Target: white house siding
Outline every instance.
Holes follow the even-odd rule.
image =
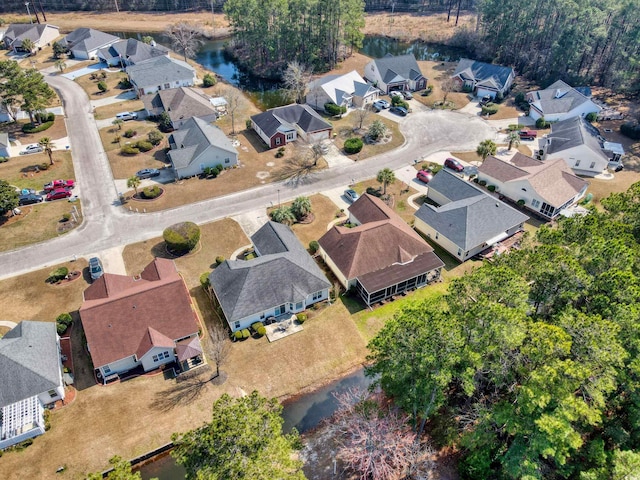
[[[588,173],[599,174],[608,168],[609,162],[585,145],[579,145],[579,146],[551,154],[546,154],[546,148],[544,159],[552,159],[563,158],[569,167],[578,173]]]
[[[256,123],[252,120],[252,127],[253,129],[261,138],[267,145],[271,145],[271,141],[270,137],[267,136]]]
[[[12,152],[10,147],[0,147],[0,157],[10,157],[12,156]]]
[[[340,283],[347,289],[355,285],[356,281],[354,278],[350,282],[335,264],[328,254],[320,246],[318,252],[323,260],[331,270],[334,274]]]
[[[53,396],[48,393],[50,392],[44,392],[38,395],[39,401],[44,405],[50,404],[62,399],[64,399],[65,395],[64,391],[64,387],[62,384],[62,380],[61,378],[59,386],[54,389],[55,395]]]
[[[45,433],[45,426],[43,414],[44,409],[42,404],[36,396],[34,396],[5,406],[1,409],[0,434],[0,450],[4,449],[29,439]]]
[[[303,309],[315,303],[328,299],[329,295],[329,288],[325,289],[320,292],[315,292],[307,296],[303,304]],[[315,299],[313,297],[315,293],[319,293],[319,297],[318,295]],[[300,311],[302,310],[297,310]]]
[[[238,163],[237,157],[236,153],[221,149],[215,146],[209,146],[203,153],[187,166],[176,170],[177,178],[189,178],[200,174],[203,170],[203,168],[221,165],[226,168],[232,167]]]
[[[468,256],[466,251],[462,251],[458,254],[459,250],[462,248],[443,235],[438,232],[432,227],[419,218],[415,217],[414,228],[431,240],[439,245],[459,261],[462,262],[472,256],[470,253]]]
[[[99,369],[103,376],[103,378],[113,374],[125,372],[130,370],[136,367],[140,363],[136,360],[134,355],[115,361],[105,366],[101,366]],[[111,370],[105,371],[106,366]]]
[[[602,108],[590,101],[585,102],[576,108],[568,112],[555,114],[550,114],[544,115],[545,120],[549,122],[556,122],[575,117],[583,117],[590,113],[599,113]],[[529,114],[532,119],[537,120],[543,116],[535,108],[531,108]]]
[[[195,76],[188,79],[184,79],[176,81],[169,83],[165,83],[150,85],[139,86],[135,85],[136,86],[136,90],[139,96],[147,94],[152,94],[157,92],[160,90],[164,90],[182,87],[190,87],[195,85]]]
[[[452,201],[443,194],[437,191],[430,188],[428,190],[428,195],[427,193],[428,198],[432,200],[439,205],[444,205],[451,202],[449,201]]]
[[[370,62],[365,66],[364,73],[364,78],[370,81],[378,88],[387,94],[387,85],[382,81],[376,68],[374,62]]]
[[[145,372],[156,369],[162,365],[173,362],[175,359],[175,353],[173,348],[161,347],[152,347],[140,360],[141,363]],[[154,355],[157,359],[157,362],[153,360]]]
[[[325,91],[321,88],[317,88],[307,94],[306,99],[306,103],[313,108],[320,111],[324,110],[324,104],[333,101]]]

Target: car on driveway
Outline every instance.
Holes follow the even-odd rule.
[[[144,169],[137,172],[136,171],[136,176],[140,179],[144,179],[149,178],[156,177],[160,175],[160,171],[157,169],[151,168],[147,168],[149,169]]]
[[[349,200],[352,203],[358,200],[359,199],[359,195],[358,194],[355,190],[351,189],[348,189],[344,191],[344,195],[348,201]]]
[[[484,95],[479,102],[481,106],[483,106],[491,102],[492,98],[490,95]]]
[[[89,259],[89,268],[90,274],[92,281],[96,280],[101,277],[104,273],[102,263],[98,257],[93,257]]]
[[[20,151],[19,154],[22,155],[30,154],[43,152],[43,150],[44,150],[42,146],[38,144],[32,144],[27,146],[24,150]]]
[[[444,165],[446,167],[457,172],[463,172],[464,170],[464,166],[456,159],[450,157],[445,160]]]
[[[399,91],[392,91],[388,93],[391,98],[396,97],[403,98],[403,94]]]
[[[59,180],[54,180],[44,185],[43,189],[45,193],[47,193],[54,190],[63,188],[72,189],[76,186],[74,180]]]
[[[116,115],[116,119],[119,120],[125,121],[137,119],[138,117],[137,113],[133,112],[121,112]]]
[[[397,106],[393,106],[395,107],[391,107],[389,111],[392,113],[402,116],[406,116],[408,113],[407,109],[403,107]]]
[[[42,202],[44,198],[40,195],[33,193],[27,193],[29,194],[24,194],[19,196],[19,205],[21,206],[33,204]]]
[[[72,193],[70,189],[64,188],[60,188],[49,192],[46,197],[46,200],[49,201],[66,198],[71,197]]]
[[[405,100],[409,100],[413,99],[413,96],[411,92],[407,91],[402,91],[401,93]]]
[[[373,103],[373,108],[377,110],[378,111],[389,108],[390,106],[389,102],[388,102],[385,100],[381,99],[376,101]]]
[[[416,177],[416,179],[426,184],[433,179],[433,173],[431,170],[425,169],[426,170],[421,170],[417,172]]]

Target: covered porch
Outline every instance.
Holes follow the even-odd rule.
[[[203,349],[198,336],[197,335],[176,342],[176,358],[179,369],[176,373],[181,374],[202,366],[207,364],[203,353]]]

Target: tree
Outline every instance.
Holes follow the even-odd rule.
[[[282,206],[275,209],[271,212],[271,217],[274,222],[281,223],[288,225],[295,223],[296,218],[292,211],[290,207]]]
[[[383,196],[386,195],[386,190],[388,185],[394,183],[396,179],[394,172],[388,168],[384,168],[378,172],[376,178],[378,182],[383,184]]]
[[[36,118],[39,124],[41,121],[41,113],[48,107],[55,96],[54,92],[44,80],[43,75],[34,69],[29,69],[21,73],[18,83],[22,97],[22,101],[21,108],[29,113],[31,124],[35,123]]]
[[[25,86],[25,77],[24,72],[20,67],[16,61],[10,60],[0,61],[0,101],[5,108],[12,121],[15,121],[20,105],[22,92]]]
[[[146,44],[151,45],[154,43],[154,40],[152,36],[148,36],[148,35],[142,37],[141,41]]]
[[[163,132],[169,132],[173,130],[173,124],[170,116],[168,112],[164,111],[159,115],[158,126],[159,124],[159,129]]]
[[[3,215],[17,207],[19,203],[19,196],[15,188],[6,181],[0,179],[0,215]]]
[[[22,40],[20,49],[29,53],[30,54],[32,54],[36,47],[34,42],[30,39],[26,38]]]
[[[165,34],[171,41],[172,48],[183,53],[185,63],[188,58],[194,57],[199,47],[203,44],[201,27],[182,22],[176,24],[169,26],[165,32]]]
[[[379,139],[384,136],[387,130],[387,126],[380,120],[375,120],[370,126],[367,133],[368,137],[375,141]]]
[[[294,458],[294,446],[299,441],[296,432],[286,435],[282,433],[283,420],[280,415],[282,408],[276,399],[267,400],[254,391],[249,395],[234,400],[226,393],[212,405],[212,421],[197,429],[173,435],[172,439],[175,445],[172,455],[180,465],[185,466],[187,479],[239,479],[270,480],[274,479],[299,480],[305,479],[302,469],[302,462]]]
[[[50,138],[51,137],[43,137],[39,140],[39,144],[43,149],[43,150],[48,156],[50,161],[50,165],[54,165],[54,162],[52,157],[53,151],[56,147],[54,143]]]
[[[65,55],[68,51],[66,47],[59,42],[53,42],[52,45],[53,55],[55,59],[59,59],[62,55]]]
[[[213,86],[216,84],[216,80],[214,76],[210,73],[208,73],[204,75],[203,80],[203,87],[206,88]]]
[[[290,207],[293,214],[296,218],[299,221],[303,219],[309,215],[312,211],[312,207],[311,202],[309,198],[304,196],[298,196],[292,203],[291,207]]]
[[[458,90],[459,85],[457,81],[450,77],[446,77],[441,83],[441,89],[443,92],[443,105],[446,104],[447,100],[449,94]]]
[[[511,131],[507,136],[508,144],[508,150],[511,151],[513,145],[517,146],[516,147],[520,145],[521,141],[519,133],[515,131]]]
[[[136,175],[133,175],[127,179],[127,188],[134,188],[137,197],[138,193],[138,186],[139,188],[141,182],[140,178]]]
[[[163,232],[163,236],[167,249],[171,252],[178,255],[187,253],[193,250],[199,242],[201,233],[198,225],[192,222],[187,221],[178,223],[166,228]]]
[[[223,91],[223,96],[227,102],[227,112],[231,115],[232,125],[232,134],[236,134],[235,127],[235,116],[236,112],[240,106],[243,98],[241,91],[234,87],[229,86]]]
[[[132,468],[130,462],[127,461],[116,455],[109,460],[109,464],[111,465],[113,470],[106,476],[106,480],[142,480],[141,472],[132,472]],[[102,480],[103,478],[102,472],[90,473],[86,480]]]
[[[54,64],[57,69],[58,69],[61,74],[67,66],[63,59],[59,59],[57,60],[56,60]]]
[[[495,155],[497,151],[497,146],[491,139],[486,139],[481,142],[476,149],[476,153],[481,156],[483,161],[485,160],[488,155]]]
[[[351,113],[355,116],[354,129],[361,130],[365,121],[369,116],[371,111],[367,108],[364,107],[356,109]]]
[[[98,89],[103,93],[107,91],[108,89],[107,83],[103,81],[99,81],[97,84]]]
[[[289,62],[283,74],[283,83],[287,91],[290,98],[297,103],[305,103],[305,98],[306,90],[311,78],[312,70],[297,61],[292,62]]]
[[[231,343],[227,332],[220,322],[215,322],[213,325],[208,327],[209,338],[206,342],[207,348],[207,353],[209,357],[216,365],[216,378],[220,377],[220,367],[226,363],[231,352]]]
[[[124,123],[124,120],[116,118],[116,119],[112,121],[112,124],[116,126],[118,130],[121,130]]]

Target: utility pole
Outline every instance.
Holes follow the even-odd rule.
[[[33,22],[29,8],[29,6],[30,2],[25,2],[25,4],[29,18],[30,18],[30,23],[33,24]]]
[[[113,0],[115,1],[115,4],[116,12],[119,13],[119,9],[118,2],[117,0]]]

